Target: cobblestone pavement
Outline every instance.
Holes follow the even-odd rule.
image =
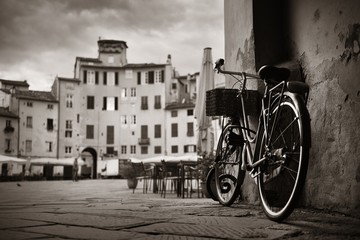
[[[198,198],[196,193],[193,198],[178,199],[175,194],[167,194],[165,199],[159,195],[151,193],[143,194],[140,185],[134,194],[127,188],[125,180],[85,180],[77,182],[68,181],[6,182],[0,183],[0,239],[106,239],[235,239],[360,239],[360,220],[339,214],[306,209],[297,209],[284,223],[278,223],[268,220],[262,212],[260,207],[241,203],[235,205],[231,207],[224,207],[210,199]]]

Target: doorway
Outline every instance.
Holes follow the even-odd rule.
[[[81,158],[85,163],[84,167],[83,165],[82,168],[82,175],[85,174],[83,177],[91,178],[92,179],[96,179],[97,177],[97,154],[96,150],[90,147],[86,147],[81,153]]]

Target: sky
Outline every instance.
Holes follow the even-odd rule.
[[[182,75],[200,72],[204,47],[212,47],[213,61],[224,56],[224,29],[223,0],[0,0],[0,79],[28,81],[31,90],[49,91],[56,76],[65,77],[73,77],[73,70],[76,56],[94,58],[98,57],[97,40],[104,39],[124,40],[128,44],[127,55],[128,63],[166,63],[167,55],[171,54],[173,67]]]

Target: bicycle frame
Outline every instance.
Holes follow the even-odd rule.
[[[259,136],[262,126],[264,129],[264,137],[267,139],[265,149],[269,149],[267,143],[271,142],[274,129],[273,126],[269,126],[269,120],[271,116],[269,109],[275,103],[279,106],[283,98],[286,87],[285,81],[276,84],[274,87],[270,88],[268,82],[264,81],[265,87],[265,93],[261,100],[261,110],[258,122],[258,126],[256,131],[252,130],[247,116],[244,97],[247,80],[247,76],[256,79],[260,79],[259,76],[242,72],[225,71],[220,69],[217,70],[221,73],[232,75],[241,75],[243,82],[239,88],[240,94],[239,94],[242,110],[238,119],[232,119],[232,123],[237,122],[240,124],[230,124],[224,130],[231,128],[236,128],[241,129],[242,135],[244,139],[244,146],[242,154],[242,160],[243,158],[241,169],[250,171],[251,176],[254,178],[261,172],[254,173],[254,170],[263,162],[267,160],[267,156],[257,159],[257,155],[253,150],[251,144],[255,142],[255,151],[261,143]],[[279,115],[279,111],[277,111],[274,117],[276,123]],[[255,134],[255,136],[251,138],[251,134]],[[277,90],[280,88],[280,92]]]

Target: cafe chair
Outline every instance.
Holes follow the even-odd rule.
[[[138,181],[143,181],[143,193],[147,193],[147,191],[151,189],[152,177],[153,177],[154,165],[147,165],[145,166],[143,162],[132,162],[132,166],[137,176],[138,177],[136,177]],[[135,191],[135,187],[133,190],[133,194]]]

